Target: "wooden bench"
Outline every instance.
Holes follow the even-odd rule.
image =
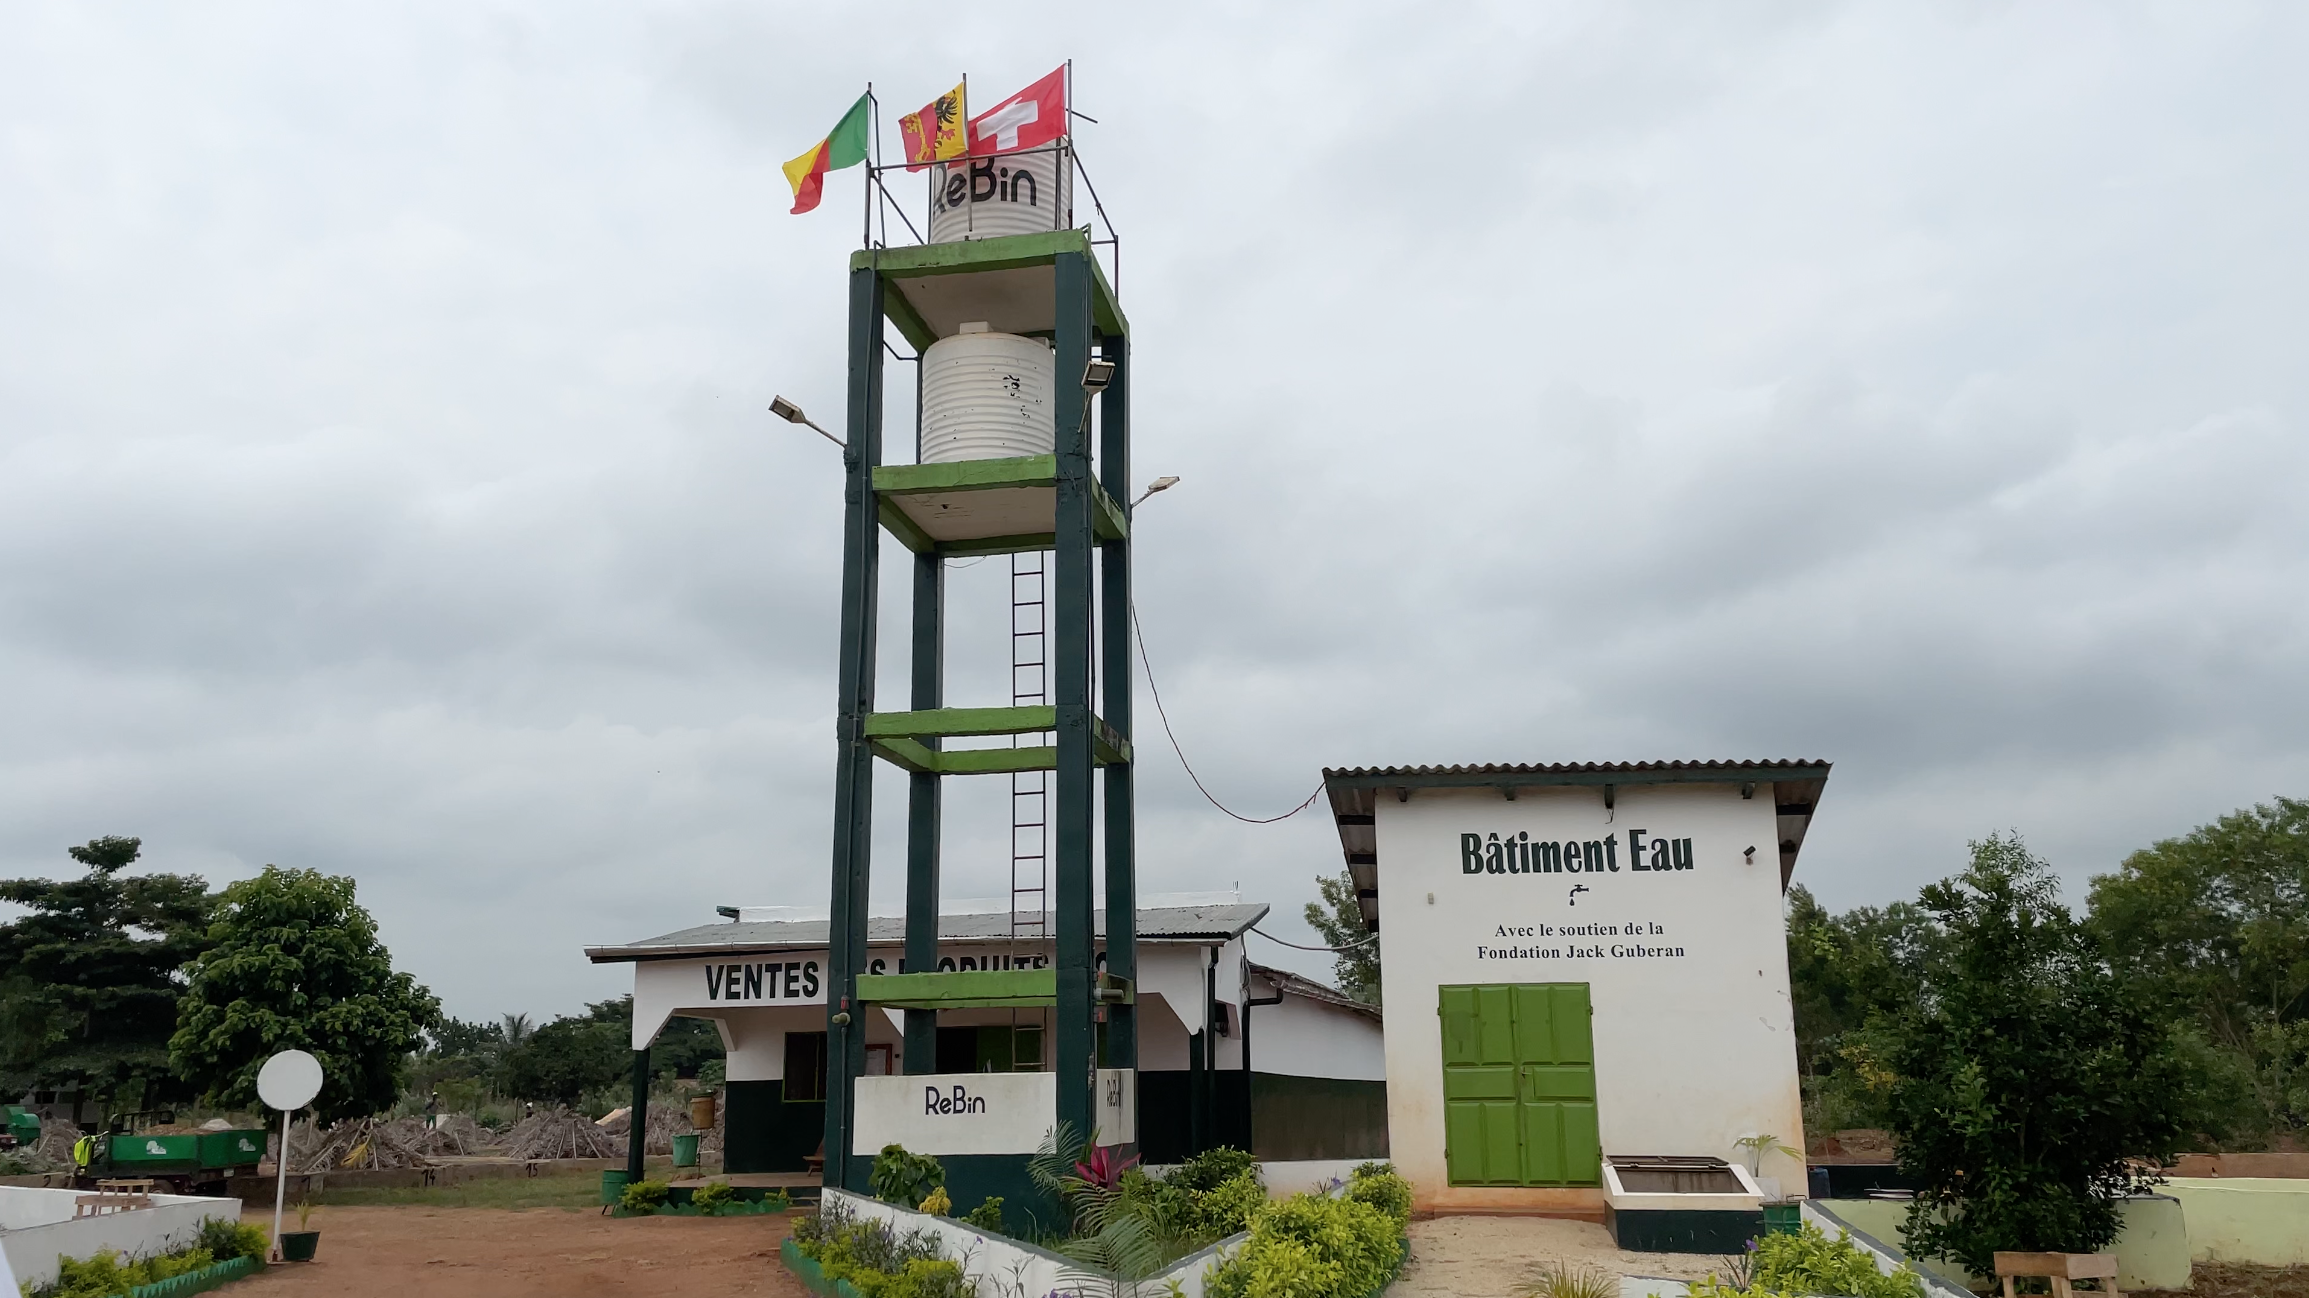
[[[2117,1283],[2117,1257],[2112,1253],[2082,1254],[2009,1252],[1999,1251],[1994,1254],[1995,1271],[2000,1280],[2003,1298],[2015,1298],[2014,1278],[2019,1277],[2049,1278],[2052,1298],[2073,1298],[2072,1281],[2090,1279],[2100,1281],[2099,1292],[2114,1298],[2123,1298]]]

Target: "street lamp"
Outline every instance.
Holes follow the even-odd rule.
[[[1181,479],[1174,475],[1165,475],[1152,481],[1137,500],[1132,502],[1133,510],[1154,494],[1164,491],[1177,484]]]
[[[792,423],[804,425],[818,432],[836,445],[846,449],[846,442],[811,421],[800,408],[782,396],[774,396],[769,410],[775,415]]]

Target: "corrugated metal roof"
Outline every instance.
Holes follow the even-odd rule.
[[[1770,759],[1749,761],[1733,760],[1597,763],[1500,764],[1496,763],[1437,766],[1326,768],[1323,773],[1325,780],[1444,775],[1529,775],[1706,771],[1730,773],[1745,769],[1782,770],[1830,766],[1828,761],[1816,759]]]
[[[1290,971],[1250,962],[1248,967],[1251,974],[1270,983],[1279,995],[1296,995],[1340,1008],[1378,1021],[1382,1020],[1381,1007],[1352,999],[1337,989]]]
[[[819,948],[829,945],[830,921],[727,922],[702,925],[627,944],[586,948],[585,954],[596,964],[678,956]],[[1224,941],[1238,937],[1270,911],[1263,902],[1151,908],[1137,910],[1137,932],[1141,940],[1187,941],[1200,940]],[[940,940],[965,941],[1009,941],[1012,937],[1008,913],[940,915]],[[891,944],[903,941],[904,920],[896,917],[872,917],[867,923],[869,944]],[[1106,931],[1104,909],[1094,912],[1094,932],[1103,937]]]

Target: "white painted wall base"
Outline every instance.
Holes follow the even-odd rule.
[[[75,1201],[81,1190],[0,1186],[0,1249],[18,1285],[45,1285],[57,1280],[60,1256],[85,1259],[107,1250],[144,1258],[197,1244],[202,1221],[214,1218],[239,1221],[242,1205],[239,1199],[155,1194],[151,1208],[74,1219]]]

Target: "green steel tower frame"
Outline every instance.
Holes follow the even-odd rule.
[[[904,1072],[934,1073],[936,1011],[989,1006],[1054,1006],[1056,1118],[1087,1138],[1094,1128],[1096,1068],[1136,1069],[1134,812],[1131,758],[1128,327],[1084,229],[856,252],[849,273],[846,473],[830,933],[824,1184],[864,1191],[872,1159],[852,1154],[857,1079],[865,1069],[864,1006],[877,1004],[905,1010]],[[942,786],[948,776],[1052,770],[1051,969],[936,973]],[[967,320],[1051,338],[1055,351],[1054,454],[926,465],[882,463],[885,334],[892,325],[919,353]],[[1039,550],[1054,554],[1049,626],[1051,703],[1039,707],[943,707],[944,560]],[[866,974],[874,761],[909,772],[904,974]],[[913,555],[910,708],[878,712],[875,677],[880,549],[885,530]],[[1096,970],[1093,881],[1098,782],[1103,777],[1107,968]],[[1085,371],[1094,354],[1116,366],[1099,400],[1095,473]],[[949,738],[1055,733],[1050,746],[948,749]],[[947,507],[962,495],[981,508],[961,512],[991,523],[952,525]],[[1095,1025],[1106,1010],[1103,1061]],[[1092,699],[1094,642],[1101,699]]]

